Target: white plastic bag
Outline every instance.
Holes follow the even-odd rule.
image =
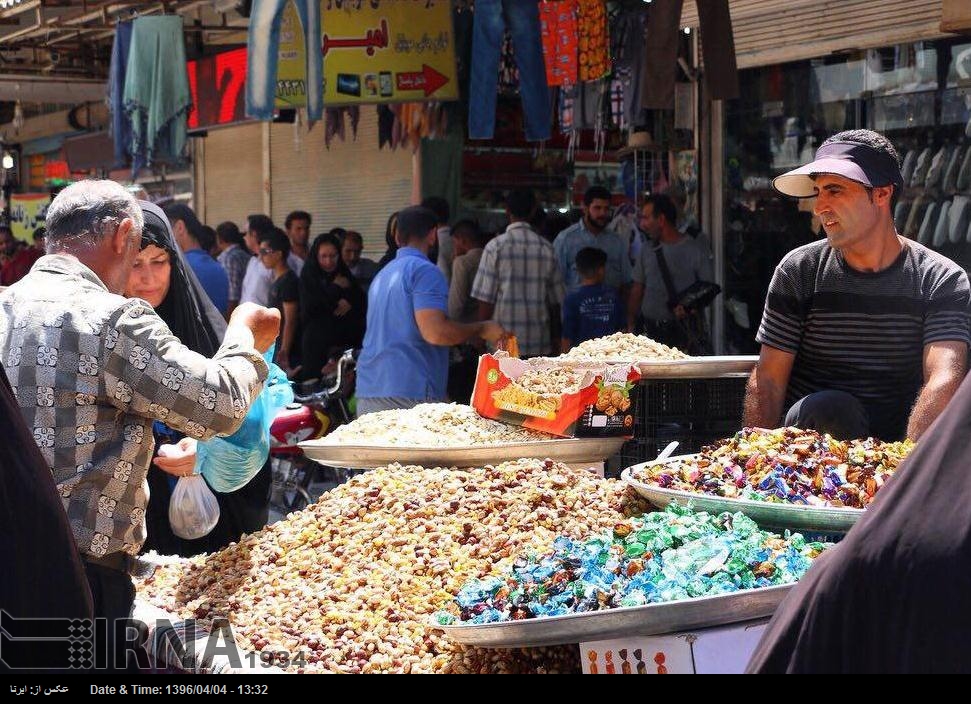
[[[180,477],[171,495],[168,515],[170,524],[174,534],[183,539],[195,539],[202,538],[213,530],[221,516],[217,499],[200,474]]]

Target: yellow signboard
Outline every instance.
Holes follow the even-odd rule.
[[[454,33],[450,0],[320,0],[322,32],[320,50],[323,56],[324,104],[329,106],[439,100],[457,100],[459,96],[455,59]],[[306,105],[305,43],[298,13],[292,2],[286,8],[281,24],[277,80],[277,107],[290,107]]]
[[[51,198],[49,193],[12,194],[10,206],[11,216],[10,222],[12,230],[16,238],[29,243],[33,241],[33,233],[36,228],[44,225],[47,208],[50,203]]]

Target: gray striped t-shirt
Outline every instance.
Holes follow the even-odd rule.
[[[934,341],[961,341],[971,344],[969,321],[971,294],[967,273],[951,260],[909,239],[898,258],[887,269],[873,274],[852,269],[824,239],[793,250],[778,264],[769,289],[763,319],[757,337],[758,342],[796,355],[786,394],[786,406],[813,392],[830,389],[848,392],[860,400],[869,414],[871,434],[887,441],[904,437],[907,420],[923,382],[923,348]]]

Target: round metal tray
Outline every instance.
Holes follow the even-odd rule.
[[[670,361],[642,361],[637,366],[643,379],[688,378],[715,378],[748,376],[754,368],[758,360],[758,356],[752,355],[742,356],[722,356],[692,357],[687,359]]]
[[[744,590],[728,594],[634,607],[624,607],[594,612],[477,625],[469,624],[446,626],[432,624],[433,628],[444,631],[453,642],[481,647],[527,647],[576,643],[625,637],[663,634],[740,622],[771,616],[793,585],[788,584],[764,588]]]
[[[359,469],[372,469],[395,463],[428,467],[444,467],[471,468],[523,458],[551,459],[572,465],[593,464],[601,462],[617,453],[627,439],[623,437],[606,438],[569,438],[465,447],[399,447],[327,444],[324,439],[303,442],[299,445],[307,457],[323,465]]]
[[[740,511],[751,518],[762,527],[793,530],[816,531],[823,533],[846,533],[864,515],[864,509],[828,507],[817,507],[795,504],[782,504],[713,496],[701,493],[662,488],[633,479],[632,474],[635,469],[694,458],[698,455],[682,455],[659,461],[655,460],[628,467],[621,473],[621,479],[654,505],[662,509],[673,501],[683,505],[690,502],[695,509],[715,513]]]

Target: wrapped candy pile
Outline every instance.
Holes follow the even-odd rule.
[[[745,428],[731,438],[704,448],[696,457],[640,468],[632,473],[633,480],[665,488],[754,501],[803,504],[821,507],[865,508],[915,445],[909,440],[887,443],[872,438],[848,441],[840,441],[814,431],[788,427],[772,430]]]
[[[829,543],[807,542],[799,533],[784,537],[760,530],[752,520],[740,513],[714,515],[671,504],[666,510],[619,523],[610,531],[582,541],[561,537],[555,541],[552,552],[541,556],[531,555],[518,559],[504,575],[470,580],[462,588],[450,610],[435,614],[440,625],[463,623],[479,624],[555,616],[674,601],[796,582]]]

